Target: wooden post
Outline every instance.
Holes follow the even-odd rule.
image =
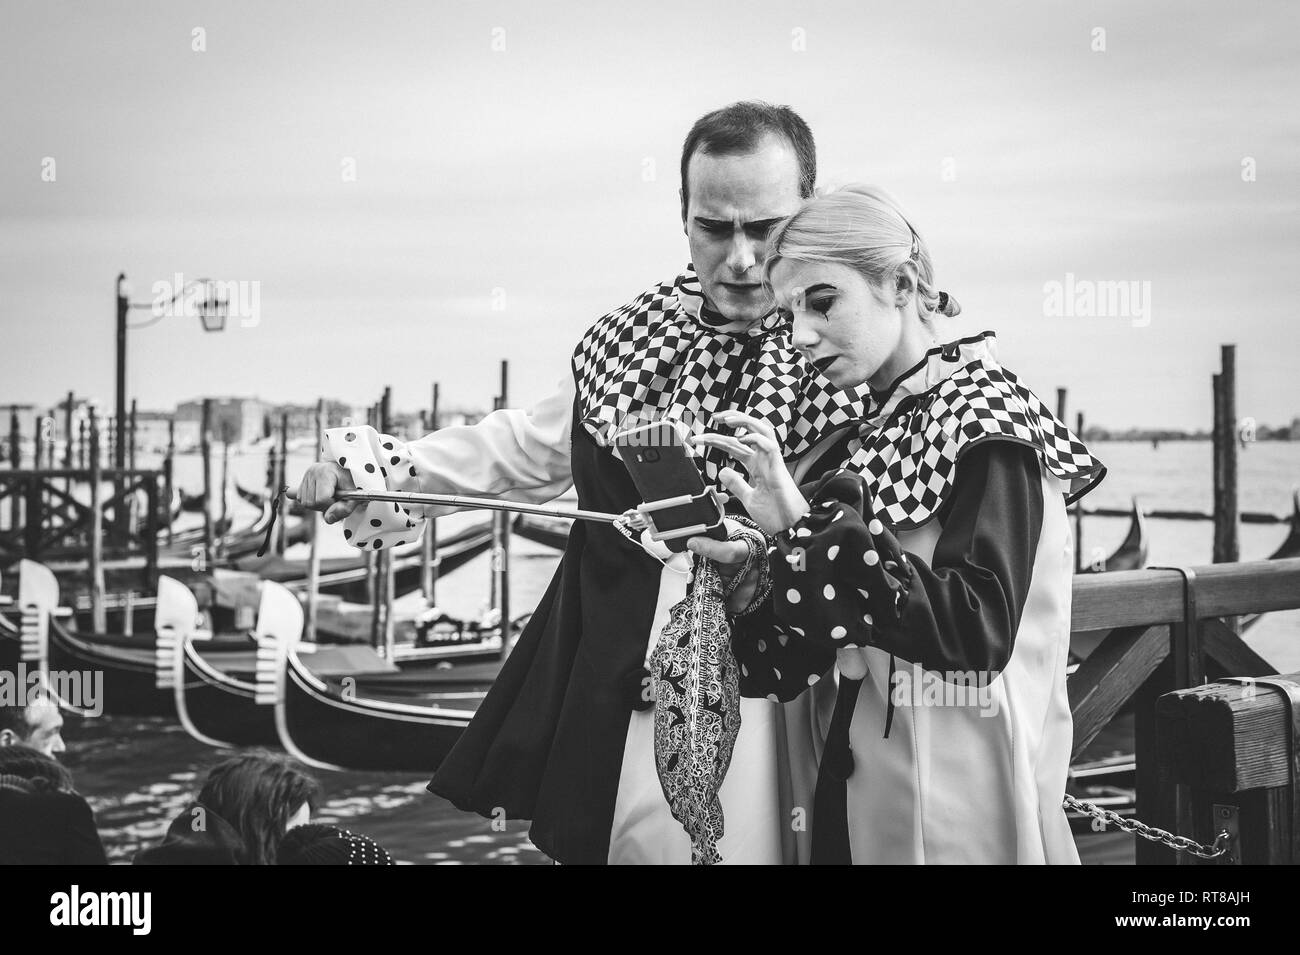
[[[318,586],[320,567],[320,556],[319,549],[321,528],[323,524],[321,511],[310,511],[306,519],[311,521],[311,531],[309,545],[308,572],[308,583],[306,599],[306,640],[311,643],[316,643],[318,612]],[[320,398],[317,403],[315,422],[317,441],[316,460],[321,460],[323,455],[324,407],[324,399]]]
[[[64,421],[65,448],[63,463],[66,470],[72,471],[74,467],[73,408],[75,399],[73,391],[68,391]],[[74,490],[74,480],[70,475],[66,481],[65,492],[71,497]]]
[[[128,468],[135,469],[136,465],[137,435],[137,399],[133,398],[131,401],[129,423],[128,440],[127,450],[128,448]]]
[[[128,637],[133,636],[134,630],[134,602],[135,594],[133,590],[128,589],[123,596],[122,609],[123,616],[122,629],[122,635]]]
[[[210,571],[214,563],[214,532],[210,506],[211,494],[211,438],[212,400],[204,397],[202,407],[201,432],[201,447],[203,490],[204,570]]]
[[[44,416],[40,412],[36,412],[34,416],[33,449],[33,470],[39,470],[46,466],[48,444],[43,428]]]
[[[280,425],[279,473],[273,490],[274,494],[287,483],[288,431],[288,413],[282,410]],[[286,521],[279,521],[276,530],[276,553],[283,555],[287,547]]]
[[[382,553],[383,586],[384,600],[383,613],[385,658],[391,661],[394,657],[395,643],[395,623],[393,613],[393,608],[395,585],[395,573],[391,550]],[[380,414],[382,432],[391,435],[393,429],[391,387],[385,386],[381,403]]]
[[[1291,776],[1294,752],[1288,708],[1279,689],[1247,679],[1242,682],[1216,683],[1168,694],[1159,700],[1156,715],[1163,774],[1186,788],[1189,806],[1187,829],[1179,833],[1209,845],[1223,827],[1238,829],[1226,861],[1242,864],[1300,864],[1300,834],[1292,829],[1291,799],[1300,798],[1300,782]],[[1300,672],[1272,678],[1300,682]]]
[[[1220,374],[1215,377],[1215,458],[1216,464],[1215,505],[1214,562],[1236,562],[1239,558],[1237,478],[1237,440],[1235,394],[1235,345],[1224,345],[1221,350],[1222,366]]]
[[[1075,573],[1081,572],[1083,565],[1083,517],[1082,504],[1077,501],[1074,507],[1075,529]],[[1082,442],[1084,427],[1084,414],[1079,410],[1076,414],[1076,425],[1075,434]]]
[[[167,524],[167,541],[169,545],[172,543],[174,531],[171,511],[174,493],[174,476],[173,472],[175,447],[175,419],[173,414],[168,423],[168,442],[166,456],[164,460],[164,495]]]
[[[10,412],[9,456],[11,468],[16,471],[21,469],[21,434],[17,406],[12,406]],[[11,516],[10,529],[16,529],[22,527],[22,498],[16,487],[11,502]]]
[[[158,571],[159,499],[159,478],[154,474],[149,477],[146,487],[147,506],[145,532],[143,542],[146,557],[145,576],[145,584],[149,591],[156,592]]]
[[[1161,758],[1156,720],[1156,702],[1158,698],[1174,689],[1173,659],[1167,657],[1147,679],[1133,696],[1136,793],[1135,816],[1146,824],[1182,834],[1186,827],[1180,828],[1180,822],[1185,823],[1185,800],[1180,801],[1180,793]],[[1160,844],[1135,836],[1135,862],[1140,865],[1175,865],[1179,862],[1174,851]]]
[[[421,545],[421,591],[427,609],[435,605],[435,590],[438,573],[437,558],[437,517],[429,517]],[[432,404],[427,418],[429,433],[437,431],[439,426],[439,384],[434,382],[432,393]]]
[[[510,527],[511,513],[502,511],[495,513],[493,527],[494,534],[493,549],[494,589],[497,594],[497,606],[499,610],[501,640],[500,657],[503,661],[509,653],[511,631],[509,575]],[[500,392],[497,402],[497,409],[505,409],[508,405],[508,361],[502,360],[500,364]]]
[[[103,566],[103,527],[101,502],[98,417],[92,409],[89,424],[90,441],[89,456],[89,472],[90,491],[89,568],[92,629],[97,633],[103,633],[107,630],[105,615],[105,588]]]
[[[221,526],[227,527],[229,515],[229,466],[230,450],[229,445],[230,431],[229,422],[222,421],[222,439],[223,449],[221,487]]]

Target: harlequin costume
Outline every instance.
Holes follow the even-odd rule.
[[[662,563],[610,525],[576,522],[554,578],[468,728],[428,786],[463,810],[533,820],[529,836],[541,850],[562,863],[646,862],[685,863],[692,860],[692,840],[670,810],[655,758],[654,706],[642,693],[657,640],[687,593],[688,554]],[[361,488],[495,496],[520,501],[547,502],[574,485],[582,509],[621,513],[642,501],[610,441],[617,430],[666,418],[702,430],[715,412],[734,409],[770,422],[789,457],[805,455],[863,412],[855,394],[837,391],[799,356],[774,314],[754,323],[729,322],[710,307],[691,268],[672,281],[655,286],[593,324],[573,351],[570,370],[557,393],[528,411],[498,410],[476,425],[443,429],[412,442],[335,428],[326,434]],[[778,706],[761,698],[739,701],[740,728],[719,797],[727,824],[716,849],[725,862],[779,862],[786,858],[788,822],[780,809],[783,749]],[[346,534],[359,547],[395,546],[418,536],[417,517],[399,506],[371,504],[345,520]],[[710,448],[697,460],[707,484],[716,487],[719,470],[735,463]]]
[[[798,850],[801,863],[1078,863],[1078,855],[1061,805],[1073,738],[1066,687],[1074,549],[1065,506],[1095,486],[1105,469],[1033,393],[997,361],[995,336],[988,332],[937,348],[872,399],[868,417],[843,437],[843,465],[803,488],[811,510],[776,539],[771,551],[772,603],[738,623],[734,644],[744,694],[785,702],[793,781],[787,808],[803,820]]]

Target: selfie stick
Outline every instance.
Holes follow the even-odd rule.
[[[341,501],[377,501],[422,506],[426,505],[449,506],[515,512],[534,515],[609,523],[614,523],[624,515],[619,514],[523,503],[493,499],[429,493],[389,491],[371,491],[352,490],[336,492],[335,499]]]
[[[622,519],[625,515],[493,499],[417,492],[349,490],[336,493],[335,499],[341,501],[375,501],[414,505],[436,505],[506,511],[542,516],[609,523],[614,523]],[[701,524],[660,532],[654,526],[653,512],[690,504],[703,495],[681,495],[676,497],[640,504],[634,509],[651,528],[651,538],[658,541],[707,534],[713,525]],[[720,511],[725,498],[712,489],[706,489],[704,494],[712,494],[717,499]]]

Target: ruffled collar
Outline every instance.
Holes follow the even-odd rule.
[[[679,315],[700,326],[701,330],[734,337],[754,337],[771,333],[779,327],[780,320],[775,307],[760,319],[745,321],[729,321],[707,300],[696,272],[691,262],[675,281],[673,290],[679,309]]]
[[[889,386],[881,390],[870,389],[868,410],[863,420],[863,425],[873,429],[889,418],[905,399],[930,391],[963,367],[980,360],[997,363],[996,332],[988,330],[978,334],[932,347],[921,360],[898,376]]]

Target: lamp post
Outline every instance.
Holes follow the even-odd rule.
[[[205,294],[198,304],[198,313],[203,329],[210,332],[223,331],[228,313],[228,299],[217,294],[216,283],[207,278],[199,278],[186,283],[166,301],[131,302],[131,287],[124,273],[119,273],[116,283],[116,374],[115,407],[116,437],[114,444],[114,468],[118,473],[114,480],[115,493],[121,494],[121,471],[125,469],[126,459],[125,441],[127,409],[126,394],[127,329],[145,327],[163,318],[177,302],[193,289],[202,288]],[[127,320],[131,310],[149,309],[154,312],[153,320],[131,325]],[[120,542],[126,534],[125,508],[115,508],[115,529]]]

